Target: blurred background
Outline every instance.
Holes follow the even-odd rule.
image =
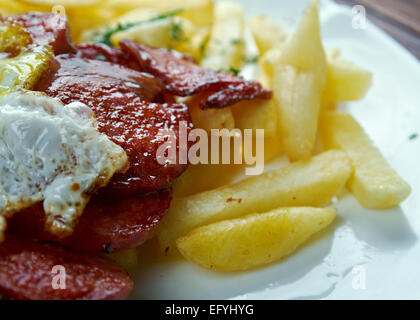
[[[358,4],[362,5],[366,8],[366,12],[368,19],[376,24],[384,30],[416,56],[420,60],[420,0],[334,0],[338,3],[353,6]]]

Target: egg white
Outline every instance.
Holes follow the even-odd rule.
[[[92,192],[106,184],[115,172],[123,171],[128,165],[127,155],[123,149],[111,141],[103,134],[99,133],[93,112],[83,103],[72,103],[65,106],[60,100],[48,97],[41,93],[29,92],[14,92],[0,98],[0,241],[5,227],[4,217],[9,217],[18,211],[42,201],[46,217],[46,227],[51,233],[61,236],[70,234],[89,199]]]

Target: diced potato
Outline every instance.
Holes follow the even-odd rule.
[[[233,68],[240,70],[244,59],[244,33],[245,21],[243,9],[239,4],[228,2],[220,2],[215,5],[214,23],[209,41],[202,60],[201,65],[206,68],[212,69],[216,71],[223,71],[227,72]]]
[[[265,212],[281,206],[322,206],[327,204],[342,188],[350,176],[352,168],[349,161],[344,152],[338,151],[329,151],[314,157],[307,161],[297,162],[291,165],[253,177],[247,178],[235,184],[204,192],[191,196],[174,200],[167,215],[163,219],[158,234],[159,241],[162,249],[170,254],[174,249],[175,240],[197,227],[227,219],[237,218],[253,212]]]
[[[147,8],[156,10],[162,12],[180,9],[182,10],[179,15],[191,21],[197,26],[208,26],[212,24],[213,20],[213,0],[136,0],[106,0],[103,6],[111,9],[120,14],[133,10]]]
[[[203,129],[208,132],[212,129],[223,129],[225,128],[230,130],[235,128],[235,122],[233,114],[231,108],[227,107],[218,109],[211,109],[203,110],[199,108],[199,102],[201,99],[200,95],[197,95],[187,100],[186,102],[189,109],[192,121],[194,123],[195,127]]]
[[[324,89],[326,78],[327,63],[326,56],[322,43],[321,38],[318,11],[318,1],[313,1],[305,10],[302,18],[295,32],[289,37],[282,48],[280,57],[278,61],[279,64],[290,65],[297,69],[300,72],[310,72],[315,74],[316,78],[316,82],[319,86],[321,91]]]
[[[264,136],[267,138],[272,137],[276,135],[278,130],[277,121],[277,108],[273,100],[263,100],[258,99],[254,100],[248,101],[243,101],[232,106],[232,111],[235,119],[235,123],[236,127],[242,130],[247,129],[264,129]]]
[[[253,34],[261,54],[264,54],[275,46],[284,43],[287,38],[287,32],[280,28],[274,21],[267,17],[263,15],[257,15],[249,22],[249,26]]]
[[[177,240],[177,248],[186,259],[204,268],[225,271],[234,271],[247,270],[271,263],[279,260],[290,254],[311,236],[326,227],[335,219],[336,209],[326,209],[307,207],[297,207],[295,208],[280,208],[266,213],[249,215],[242,218],[223,221],[195,229],[185,236]]]
[[[108,253],[108,257],[115,261],[120,266],[125,269],[129,269],[137,266],[138,262],[137,252],[136,249],[128,249],[130,250],[125,250],[116,252],[109,254]]]
[[[350,62],[340,59],[333,59],[329,61],[327,72],[327,76],[324,99],[329,102],[338,103],[342,102],[360,100],[365,96],[371,85],[372,81],[372,75],[369,71],[362,69]]]
[[[318,119],[320,108],[320,101],[321,93],[314,73],[298,73],[292,66],[278,66],[275,70],[273,81],[273,88],[274,100],[278,110],[279,128],[280,131],[279,136],[283,151],[287,153],[292,160],[296,160],[305,159],[311,156],[314,147],[318,125]]]
[[[188,196],[220,187],[221,186],[231,183],[238,170],[239,165],[210,164],[199,164],[195,165],[190,165],[186,171],[178,178],[173,182],[173,197],[178,198]]]
[[[374,209],[383,209],[395,207],[408,196],[410,192],[410,186],[392,169],[361,127],[350,114],[338,112],[330,112],[324,114],[321,118],[320,130],[322,135],[324,147],[329,148],[340,149],[346,152],[354,167],[354,171],[348,183],[348,187],[358,200],[363,207]]]

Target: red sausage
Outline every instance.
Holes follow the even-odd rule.
[[[45,300],[78,299],[100,300],[121,299],[127,298],[133,287],[133,283],[126,273],[113,262],[101,256],[70,250],[57,245],[38,242],[34,240],[8,235],[6,240],[0,246],[0,295],[5,299]],[[64,282],[57,281],[53,276],[58,276],[58,272],[65,270]],[[64,269],[53,270],[54,266],[64,267]],[[65,289],[56,286],[65,284]]]
[[[142,71],[140,66],[138,62],[128,54],[119,49],[108,46],[104,44],[98,43],[83,43],[81,44],[77,44],[77,50],[76,57],[97,60],[101,60],[106,61],[124,66],[138,71]]]
[[[27,235],[43,240],[59,241],[67,246],[80,250],[109,252],[124,249],[135,248],[153,236],[159,222],[169,208],[171,197],[170,188],[150,194],[136,197],[118,198],[103,196],[93,196],[77,224],[74,232],[71,236],[59,240],[44,230],[45,214],[41,204],[31,207],[15,214],[8,222],[8,233]]]
[[[69,53],[76,52],[76,48],[71,40],[70,31],[66,17],[57,13],[37,12],[31,12],[19,16],[7,18],[8,19],[19,23],[23,25],[25,30],[30,33],[35,43],[39,45],[51,45],[55,54]]]
[[[256,98],[269,99],[272,97],[272,92],[264,89],[258,82],[252,81],[248,81],[230,74],[217,72],[200,67],[182,54],[164,49],[153,49],[143,45],[136,43],[129,39],[125,39],[120,42],[121,49],[135,57],[145,71],[151,73],[162,81],[166,86],[166,90],[175,95],[182,96],[189,96],[198,93],[204,92],[215,93],[210,95],[208,99],[202,101],[201,106],[202,109],[213,108],[222,108],[243,100],[251,100]]]
[[[156,155],[158,148],[167,140],[163,135],[157,136],[161,129],[172,130],[178,138],[180,121],[185,121],[189,130],[193,127],[186,105],[170,103],[166,104],[150,103],[160,93],[162,86],[160,82],[150,75],[126,68],[109,62],[78,58],[70,55],[61,55],[56,57],[50,70],[49,74],[45,75],[35,90],[44,91],[50,96],[59,98],[66,103],[80,101],[86,104],[95,112],[98,122],[98,129],[126,151],[130,162],[130,169],[124,174],[115,175],[108,186],[101,191],[108,194],[125,196],[150,192],[166,186],[187,168],[187,164],[160,164],[157,160]]]

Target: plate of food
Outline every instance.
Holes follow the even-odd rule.
[[[416,265],[419,257],[420,199],[420,112],[418,105],[419,62],[404,49],[365,19],[363,7],[346,8],[329,1],[302,1],[284,2],[262,1],[162,0],[112,0],[102,1],[0,0],[0,129],[0,296],[5,299],[373,299],[419,298]]]

